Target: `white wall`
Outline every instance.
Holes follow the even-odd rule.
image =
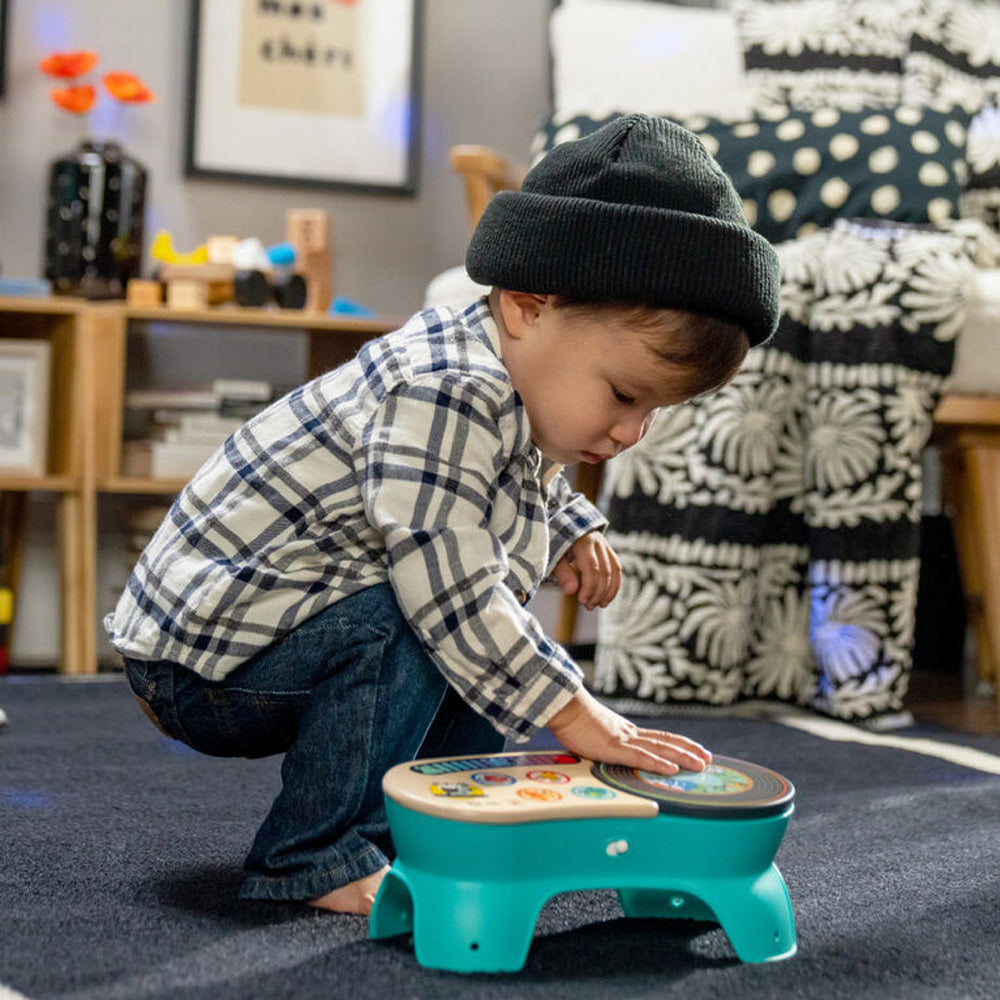
[[[47,162],[89,136],[115,137],[150,170],[151,198],[147,219],[149,234],[161,226],[173,231],[178,248],[192,247],[213,232],[260,236],[266,243],[283,239],[286,208],[303,205],[327,210],[333,223],[337,250],[335,290],[383,312],[405,313],[417,307],[429,277],[460,260],[467,234],[461,185],[447,166],[447,147],[458,142],[486,142],[508,154],[524,159],[537,117],[546,111],[548,96],[545,26],[549,0],[427,0],[423,49],[423,127],[419,194],[414,198],[373,196],[184,178],[182,165],[190,9],[187,0],[13,0],[9,17],[7,96],[0,104],[0,266],[4,275],[39,276],[41,266]],[[52,81],[37,69],[39,59],[52,50],[90,48],[101,54],[99,70],[126,69],[139,73],[159,97],[155,104],[121,108],[107,98],[99,101],[88,122],[53,107],[47,97]]]
[[[482,141],[509,155],[525,160],[535,123],[548,107],[546,19],[550,0],[427,0],[423,46],[423,119],[418,196],[411,198],[372,196],[184,178],[182,165],[190,7],[186,0],[13,0],[9,5],[7,91],[0,105],[0,268],[5,276],[41,276],[47,164],[86,137],[115,137],[149,169],[151,189],[147,220],[147,239],[159,226],[171,230],[180,249],[190,248],[214,232],[259,236],[267,243],[283,239],[285,209],[304,205],[328,211],[336,238],[335,291],[386,313],[409,313],[419,307],[428,279],[462,259],[467,232],[462,186],[446,164],[450,144]],[[51,81],[36,68],[39,60],[50,51],[89,48],[101,54],[100,70],[123,69],[138,73],[158,96],[156,104],[125,108],[115,123],[104,117],[117,106],[101,100],[93,121],[79,120],[53,107],[47,98]],[[57,648],[57,594],[51,538],[53,519],[50,501],[35,497],[14,651],[16,662],[54,662]],[[109,580],[101,584],[99,598],[110,602],[111,582],[120,571],[114,551],[121,537],[121,499],[103,500],[100,526],[107,540],[101,559]]]

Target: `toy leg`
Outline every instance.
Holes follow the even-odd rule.
[[[787,888],[776,866],[772,864],[767,870],[755,879],[706,880],[702,894],[706,903],[715,913],[741,961],[751,963],[771,961],[789,957],[795,953],[796,943],[794,920]]]
[[[625,917],[643,917],[672,918],[718,922],[717,917],[701,899],[684,890],[640,889],[619,889],[617,895]]]
[[[380,887],[372,908],[369,923],[369,936],[373,939],[386,938],[410,932],[413,928],[413,901],[407,882],[394,867],[387,873]]]
[[[480,883],[454,880],[405,871],[400,880],[408,885],[412,895],[412,920],[416,958],[422,966],[460,972],[495,972],[520,970],[526,960],[538,915],[545,900],[544,893],[530,883]],[[391,882],[377,914],[373,910],[372,931],[375,937],[392,925],[401,926],[407,921],[399,903],[397,884]],[[390,905],[395,911],[395,919],[387,915]]]

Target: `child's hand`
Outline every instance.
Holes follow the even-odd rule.
[[[590,532],[575,541],[555,566],[554,574],[565,595],[576,594],[578,601],[590,611],[597,607],[605,607],[617,595],[621,582],[621,565],[614,551],[600,532]]]
[[[712,755],[699,744],[682,736],[649,729],[642,729],[602,704],[582,687],[570,702],[548,722],[549,729],[567,750],[592,760],[638,768],[669,776],[681,769],[700,771],[712,761]]]

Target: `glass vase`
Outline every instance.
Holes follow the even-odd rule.
[[[89,298],[124,298],[127,280],[139,276],[141,271],[147,174],[144,167],[112,141],[86,140],[76,150],[52,162],[49,175],[44,272],[56,294],[79,295]]]

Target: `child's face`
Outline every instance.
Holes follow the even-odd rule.
[[[547,458],[563,464],[599,461],[613,456],[642,440],[657,408],[678,403],[689,397],[690,372],[657,356],[650,346],[650,335],[633,329],[611,312],[594,319],[553,306],[551,297],[505,292],[500,292],[500,308],[504,325],[503,360],[526,409],[534,443]]]

